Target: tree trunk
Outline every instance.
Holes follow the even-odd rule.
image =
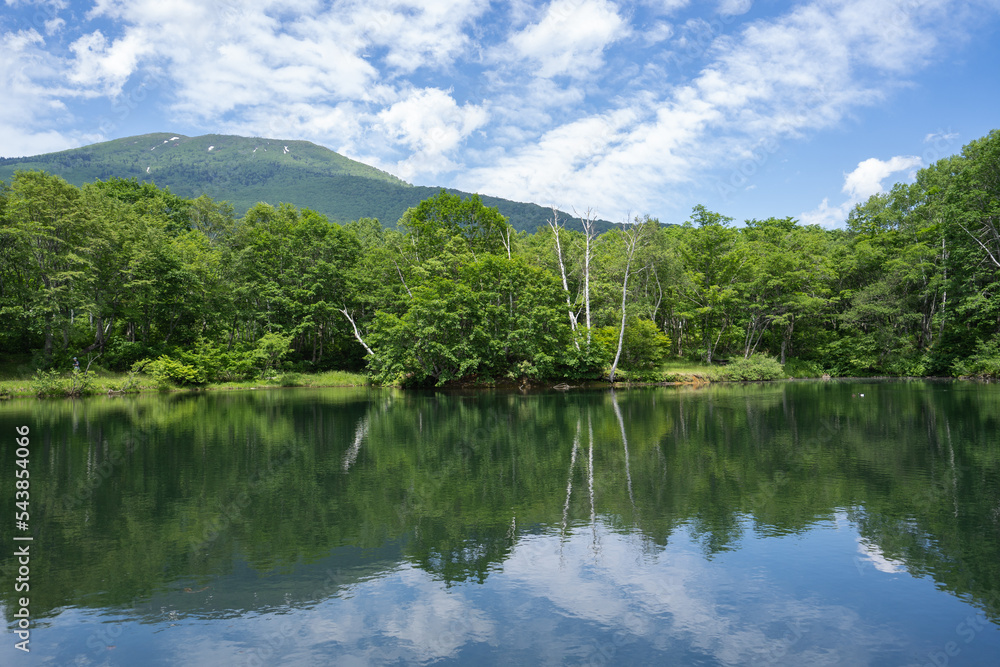
[[[787,348],[789,347],[794,326],[794,316],[793,316],[786,330],[782,340],[780,362],[783,366],[786,362],[786,356]]]
[[[561,228],[558,222],[558,217],[556,209],[552,208],[553,214],[552,219],[547,221],[548,225],[553,231],[555,242],[556,251],[563,287],[565,293],[568,313],[574,345],[579,351],[579,343],[576,336],[577,322],[575,313],[573,311],[564,264],[559,232]]]
[[[365,342],[361,336],[354,320],[345,307],[339,310],[348,320],[352,327],[356,339],[365,349],[368,355],[374,356],[374,352],[372,350]]]
[[[609,381],[613,383],[623,346],[625,326],[627,313],[626,308],[627,291],[630,274],[631,263],[634,257],[636,249],[644,228],[641,223],[635,222],[630,234],[623,229],[623,233],[626,242],[627,258],[623,282],[622,299],[622,317],[617,350],[609,375]]]
[[[591,339],[592,328],[591,319],[590,292],[589,288],[591,249],[592,242],[595,236],[594,225],[596,214],[593,210],[588,208],[582,220],[585,233],[584,281],[584,292],[585,314],[587,333],[587,345],[589,350]]]

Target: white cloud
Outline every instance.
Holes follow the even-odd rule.
[[[351,23],[373,44],[389,49],[385,61],[390,67],[403,72],[412,72],[421,67],[445,67],[450,65],[470,47],[470,39],[464,30],[469,22],[488,8],[488,0],[437,0],[433,2],[403,2],[388,0],[381,2],[362,2],[352,7]]]
[[[673,25],[665,21],[658,21],[651,26],[641,31],[642,38],[646,45],[652,45],[667,41],[674,35],[674,30]]]
[[[752,5],[752,0],[721,0],[718,7],[719,14],[726,16],[731,16],[742,15],[749,11]]]
[[[800,138],[809,133],[835,126],[858,108],[881,102],[892,88],[902,84],[901,74],[920,66],[937,45],[933,33],[947,3],[943,0],[929,0],[914,6],[901,1],[874,6],[862,0],[820,0],[796,7],[784,16],[751,22],[734,35],[708,30],[714,39],[703,48],[708,64],[686,85],[630,92],[618,100],[618,111],[629,111],[630,122],[615,127],[611,141],[592,141],[589,120],[604,120],[618,113],[615,109],[577,115],[543,132],[533,144],[514,147],[494,164],[472,169],[461,180],[459,185],[492,191],[499,195],[548,203],[558,194],[559,204],[596,205],[603,211],[654,210],[670,205],[670,194],[711,170],[734,164],[762,142]],[[558,71],[558,66],[541,61],[542,72]],[[547,39],[524,40],[540,49]],[[535,35],[533,25],[518,35]]]
[[[0,156],[17,157],[72,148],[97,137],[94,133],[73,129],[68,131],[57,129],[64,126],[73,128],[73,120],[64,99],[87,95],[89,91],[78,91],[65,86],[60,74],[63,63],[44,49],[45,40],[35,29],[0,33],[0,87],[4,92],[4,103],[0,105]]]
[[[870,158],[859,163],[856,169],[850,173],[845,175],[845,180],[842,191],[855,201],[863,201],[875,194],[885,192],[882,184],[890,175],[903,171],[913,170],[921,166],[921,158],[916,156],[896,156],[887,161],[883,161],[876,158]]]
[[[109,44],[100,30],[80,37],[69,46],[75,55],[74,66],[68,77],[70,81],[92,89],[102,85],[106,94],[116,96],[121,93],[123,85],[135,71],[140,58],[149,52],[149,41],[141,32],[135,31],[129,33],[123,38]]]
[[[394,170],[406,179],[418,173],[431,174],[455,168],[449,157],[467,136],[487,122],[488,116],[484,108],[474,105],[459,106],[449,94],[439,89],[416,90],[407,97],[379,113],[376,118],[387,136],[410,149],[409,157],[399,162]]]
[[[642,0],[642,4],[646,5],[650,7],[659,14],[664,15],[672,14],[686,7],[690,4],[690,0]]]
[[[862,161],[851,173],[845,173],[842,191],[848,198],[840,205],[831,207],[828,198],[824,198],[820,205],[812,211],[800,214],[801,220],[806,224],[816,224],[826,227],[836,227],[841,226],[854,206],[877,194],[885,192],[884,183],[890,176],[903,172],[911,172],[906,175],[910,180],[915,175],[914,170],[922,166],[922,158],[915,156],[896,156],[887,161],[872,158]]]
[[[929,133],[925,136],[924,141],[926,143],[947,142],[952,142],[959,137],[958,133],[946,131],[937,131],[939,132]]]
[[[399,161],[399,168],[407,174],[445,172],[453,163],[434,164],[485,121],[485,112],[476,105],[434,106],[435,94],[413,99],[414,85],[404,78],[417,70],[450,68],[457,58],[468,56],[471,41],[465,31],[471,21],[488,8],[487,0],[441,0],[434,2],[345,0],[329,8],[313,0],[282,2],[266,0],[242,4],[207,5],[190,0],[101,0],[90,13],[90,18],[112,19],[121,26],[121,34],[113,40],[98,31],[82,36],[74,43],[75,64],[71,79],[80,86],[103,86],[108,95],[120,94],[130,77],[143,69],[156,72],[169,95],[169,111],[184,123],[260,135],[310,139],[359,156],[376,152],[372,159],[379,161],[401,148],[414,153]],[[447,114],[435,124],[428,117],[435,112]],[[398,117],[406,111],[418,114],[410,119]],[[430,131],[419,138],[413,127]]]
[[[906,572],[905,562],[885,557],[882,551],[878,545],[869,542],[859,536],[857,539],[859,558],[859,563],[871,563],[875,569],[881,572],[892,574]]]
[[[541,77],[552,77],[562,75],[582,77],[599,68],[603,63],[603,53],[605,48],[628,33],[628,26],[612,4],[604,0],[554,0],[548,7],[541,19],[511,36],[507,46],[517,56],[537,63],[537,75]]]
[[[0,55],[7,72],[4,93],[11,101],[0,112],[8,143],[49,149],[63,137],[68,146],[99,129],[81,128],[79,99],[115,108],[129,100],[130,125],[142,116],[189,134],[197,129],[310,140],[416,180],[457,173],[447,184],[518,199],[581,207],[594,204],[612,218],[626,210],[668,213],[681,192],[695,189],[713,173],[726,173],[764,142],[796,140],[843,123],[861,108],[883,102],[977,18],[948,0],[886,0],[806,0],[771,18],[740,22],[726,18],[750,9],[750,0],[721,0],[698,7],[685,0],[554,0],[545,4],[480,0],[251,0],[211,4],[193,0],[95,0],[90,11],[63,25],[65,4],[60,0],[45,15],[47,28],[1,35],[7,44],[25,43]],[[950,131],[927,137],[936,155],[952,148]],[[854,188],[870,187],[874,174],[857,173]],[[683,22],[674,16],[684,7],[704,16]],[[9,6],[29,7],[30,3],[7,0]]]

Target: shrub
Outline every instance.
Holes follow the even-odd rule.
[[[826,371],[822,365],[817,362],[798,359],[793,359],[788,360],[784,366],[784,370],[787,375],[794,378],[817,378],[823,376]]]
[[[621,370],[636,371],[657,369],[666,357],[670,349],[670,338],[660,331],[656,324],[649,320],[632,317],[627,322],[619,366]],[[608,350],[609,356],[607,363],[611,362],[618,345],[619,327],[603,327],[594,331],[594,339],[603,349]]]
[[[306,378],[301,373],[293,372],[286,372],[274,379],[274,382],[278,385],[284,387],[306,386]]]
[[[33,376],[31,382],[31,389],[34,394],[40,397],[45,397],[63,395],[65,392],[65,383],[61,378],[59,372],[55,370],[37,370]]]
[[[755,354],[747,358],[740,358],[731,361],[724,367],[714,371],[715,379],[726,381],[754,381],[783,379],[787,377],[781,364],[772,357],[761,354]]]
[[[66,396],[81,396],[94,393],[94,386],[97,378],[95,373],[91,371],[81,371],[75,368],[68,377],[64,377],[56,370],[45,371],[41,370],[36,371],[31,381],[32,392],[39,397]]]
[[[150,375],[162,386],[166,386],[172,383],[180,385],[200,385],[205,384],[207,380],[203,371],[192,366],[181,362],[166,355],[161,355],[158,359],[144,363],[146,372]]]
[[[996,338],[988,341],[979,341],[975,353],[966,359],[955,362],[953,369],[956,375],[988,378],[1000,378],[1000,339]]]
[[[96,372],[90,371],[81,371],[75,368],[68,379],[66,389],[66,394],[70,396],[79,396],[88,395],[94,393],[94,388],[97,378]]]

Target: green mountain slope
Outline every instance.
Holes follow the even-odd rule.
[[[285,202],[324,213],[331,221],[345,222],[365,217],[377,218],[386,226],[393,226],[406,209],[437,193],[441,188],[413,186],[387,173],[310,142],[218,135],[191,137],[168,133],[155,133],[109,141],[75,149],[31,157],[0,159],[0,180],[9,181],[16,170],[42,170],[61,176],[74,185],[112,177],[134,178],[168,188],[180,196],[193,198],[203,194],[232,203],[239,216],[257,202],[280,203]],[[517,230],[535,231],[551,214],[550,210],[534,204],[483,196],[484,204],[497,207]],[[560,214],[571,228],[582,229],[580,221],[566,214]],[[599,223],[600,232],[609,229],[610,223]],[[448,190],[464,197],[469,193]]]

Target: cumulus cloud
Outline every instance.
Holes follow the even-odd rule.
[[[415,173],[436,173],[454,168],[449,156],[469,134],[486,123],[488,118],[486,111],[481,107],[471,104],[459,106],[449,94],[439,89],[425,89],[416,91],[378,114],[378,120],[386,135],[409,148],[410,156],[396,164],[396,171],[404,178],[410,177]]]
[[[105,94],[115,96],[120,94],[125,83],[134,72],[140,59],[150,50],[150,43],[141,32],[130,32],[123,38],[110,43],[99,30],[81,37],[69,46],[75,55],[72,71],[68,74],[70,81],[88,88],[102,88]]]
[[[0,107],[0,155],[14,157],[31,155],[70,148],[98,135],[77,129],[65,131],[56,128],[70,124],[71,116],[66,105],[65,99],[92,95],[92,91],[74,89],[66,86],[60,74],[65,64],[46,50],[44,37],[33,28],[0,34],[0,87],[4,92],[4,102]]]
[[[526,197],[548,204],[556,194],[561,201],[590,202],[605,211],[623,209],[622,192],[628,193],[631,210],[655,210],[665,203],[664,191],[671,191],[712,169],[735,163],[763,141],[801,138],[808,133],[834,126],[855,109],[880,102],[895,83],[900,61],[920,63],[935,46],[927,22],[938,18],[945,3],[932,0],[912,9],[905,18],[895,17],[902,7],[876,8],[859,0],[838,3],[822,1],[799,6],[775,20],[751,22],[734,36],[718,36],[705,51],[710,61],[690,83],[628,96],[620,110],[629,119],[595,142],[589,120],[603,121],[618,114],[613,110],[569,121],[542,134],[537,141],[509,152],[495,164],[472,169],[460,182],[466,188],[478,182],[502,195]],[[894,19],[894,30],[884,30],[870,21],[883,17]],[[586,156],[573,146],[591,147]],[[621,184],[617,187],[595,187],[607,183]]]
[[[831,206],[826,197],[817,208],[800,216],[804,224],[816,224],[826,227],[836,227],[842,225],[853,207],[876,194],[885,192],[884,183],[889,177],[902,172],[907,172],[908,179],[915,176],[914,170],[922,166],[922,159],[917,156],[896,156],[886,161],[873,158],[863,160],[852,172],[844,174],[844,184],[841,190],[848,198],[838,206]]]
[[[612,218],[628,209],[656,212],[671,208],[679,193],[717,172],[728,173],[764,142],[794,141],[839,124],[864,107],[884,102],[974,19],[948,0],[865,2],[861,0],[808,0],[769,18],[734,19],[751,9],[751,0],[722,0],[702,8],[683,0],[552,0],[546,4],[476,0],[253,0],[210,4],[195,0],[100,0],[65,24],[69,11],[60,0],[49,4],[36,30],[0,33],[8,104],[0,112],[9,147],[14,141],[35,153],[117,127],[83,119],[79,100],[114,108],[136,90],[146,91],[140,114],[174,127],[312,140],[419,182],[450,174],[448,185],[512,198],[581,207],[594,204]],[[927,139],[937,153],[951,145],[948,132]],[[877,171],[857,174],[854,189],[870,188]],[[27,0],[7,0],[7,5],[31,13]]]
[[[896,156],[887,161],[883,161],[876,158],[870,158],[859,163],[856,169],[845,176],[845,180],[842,191],[855,201],[862,201],[877,193],[881,193],[885,191],[882,185],[885,180],[893,174],[903,171],[913,170],[921,166],[921,158],[916,156]]]
[[[585,76],[603,64],[603,53],[606,47],[624,36],[628,31],[626,22],[617,12],[615,6],[605,0],[554,0],[548,7],[541,19],[511,36],[507,46],[515,56],[537,63],[537,75],[541,77],[564,75],[579,77]]]

